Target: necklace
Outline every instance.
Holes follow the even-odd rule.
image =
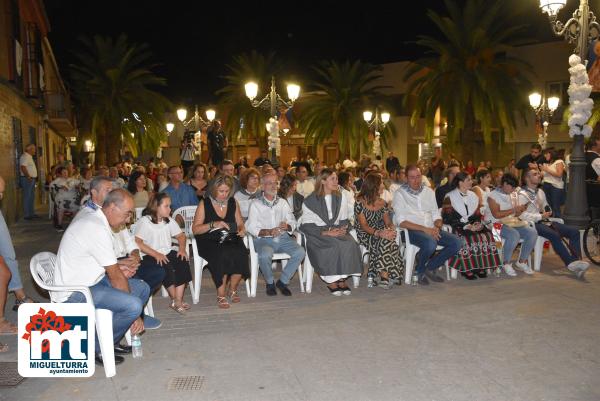
[[[224,209],[227,205],[227,201],[220,201],[216,199],[211,196],[212,197],[210,197],[213,203],[219,206],[221,211],[225,210]]]

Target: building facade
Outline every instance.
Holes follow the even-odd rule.
[[[47,37],[50,27],[42,0],[0,0],[0,156],[0,175],[8,182],[4,199],[1,204],[4,215],[9,224],[22,217],[22,195],[19,186],[19,158],[28,144],[35,144],[37,148],[36,162],[38,171],[38,180],[36,190],[36,207],[46,202],[47,193],[44,189],[47,174],[54,163],[57,152],[63,152],[69,156],[69,142],[74,142],[78,136],[69,96],[62,79],[51,47]]]

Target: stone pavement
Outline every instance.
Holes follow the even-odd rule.
[[[464,279],[425,287],[402,286],[386,291],[377,288],[367,289],[365,279],[350,297],[332,297],[320,281],[316,280],[312,294],[300,294],[296,276],[292,281],[293,297],[265,297],[263,283],[259,282],[257,298],[249,300],[242,290],[242,302],[224,311],[215,306],[215,289],[205,271],[200,302],[184,317],[170,310],[166,299],[155,297],[155,313],[163,322],[162,328],[143,334],[144,357],[140,360],[126,359],[113,379],[105,379],[102,367],[97,367],[94,377],[87,379],[27,379],[15,388],[0,388],[0,400],[220,400],[312,400],[503,401],[600,401],[600,272],[593,266],[583,281],[576,280],[566,269],[561,268],[557,257],[549,252],[544,256],[542,270],[533,277],[491,278],[470,282]],[[45,222],[21,223],[11,228],[25,281],[32,293],[28,258],[42,250],[57,251],[59,235]],[[168,390],[170,379],[180,376],[201,376],[201,387],[197,390]],[[2,336],[0,340],[12,346],[9,353],[0,355],[0,361],[16,360],[16,338]],[[10,310],[14,298],[10,295],[6,315],[15,322],[17,315]]]

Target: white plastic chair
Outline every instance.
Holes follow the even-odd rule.
[[[549,240],[544,237],[538,235],[538,237],[534,248],[533,263],[533,267],[535,271],[541,271],[541,264],[543,253],[544,243]],[[551,221],[559,223],[564,224],[564,220],[560,218],[550,218]]]
[[[247,290],[249,297],[256,297],[256,293],[259,269],[258,254],[254,248],[253,237],[248,233],[244,239],[245,244],[249,250],[250,258],[250,282],[248,287],[248,280],[246,280]],[[282,269],[285,268],[287,261],[292,257],[286,253],[274,253],[272,258],[273,264],[272,262],[273,269],[278,261],[282,263]],[[300,289],[301,293],[305,293],[305,289],[303,281],[303,277],[302,264],[299,264],[297,272],[300,283]],[[299,236],[295,237],[299,239]]]
[[[30,269],[32,277],[38,286],[48,291],[52,302],[56,302],[55,297],[57,292],[80,292],[85,296],[86,303],[94,305],[91,293],[88,287],[82,286],[62,286],[54,285],[54,275],[57,263],[56,255],[49,252],[41,252],[33,256],[30,262]],[[106,377],[114,377],[116,373],[114,354],[112,318],[112,311],[105,309],[95,309],[96,326],[96,333],[99,340],[105,373]]]
[[[142,217],[142,213],[145,208],[143,207],[136,207],[135,209],[136,221],[140,219]]]
[[[304,269],[304,275],[303,280],[305,283],[305,289],[306,293],[311,293],[314,273],[314,268],[312,264],[308,255],[308,248],[306,239],[303,233],[298,232],[297,240],[299,245],[304,245],[305,250]],[[361,267],[365,257],[369,255],[368,250],[364,247],[360,245],[361,255]],[[360,281],[360,276],[356,276],[352,275],[353,283],[353,287],[358,288]],[[350,234],[357,242],[357,236],[355,230],[351,230]]]
[[[408,229],[397,227],[397,242],[400,248],[401,254],[403,257],[405,265],[405,275],[404,279],[406,286],[411,284],[416,256],[420,249],[419,247],[411,243],[410,241]],[[450,270],[448,260],[445,261],[446,274],[447,280],[450,280]],[[450,232],[449,227],[444,225],[442,230]],[[438,251],[444,248],[437,245],[436,250]],[[402,240],[402,234],[404,234],[404,240]]]

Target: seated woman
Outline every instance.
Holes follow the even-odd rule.
[[[55,215],[55,228],[59,231],[64,231],[62,225],[65,213],[76,213],[79,209],[79,203],[81,199],[80,190],[80,181],[69,177],[68,169],[65,167],[58,167],[56,171],[58,177],[50,183],[50,190],[54,200],[56,214]]]
[[[325,167],[316,178],[315,189],[304,201],[300,230],[306,235],[307,247],[307,252],[311,262],[330,291],[334,296],[350,295],[351,291],[346,282],[348,276],[361,276],[363,268],[360,249],[357,243],[348,232],[349,228],[349,217],[353,212],[348,206],[348,201],[345,194],[339,191],[336,171]]]
[[[304,199],[302,195],[296,192],[297,182],[297,178],[292,174],[285,174],[279,183],[278,196],[283,199],[286,199],[293,213],[296,220],[298,221],[302,214],[302,206]]]
[[[491,174],[488,170],[484,169],[477,172],[475,176],[476,185],[472,187],[472,191],[478,196],[479,200],[479,208],[484,207],[484,210],[487,205],[487,198],[489,195],[491,190],[492,178]]]
[[[145,215],[135,224],[135,240],[141,252],[142,258],[139,271],[164,268],[166,274],[162,282],[171,299],[171,308],[182,315],[190,306],[182,300],[186,284],[192,280],[186,249],[186,236],[174,219],[169,218],[171,211],[171,199],[166,193],[160,193],[153,197],[145,211]],[[176,238],[178,242],[178,251],[172,250],[171,243],[171,238]]]
[[[249,266],[248,251],[244,244],[242,239],[245,235],[245,228],[238,203],[231,195],[234,185],[233,178],[225,175],[215,177],[210,193],[199,204],[195,215],[192,230],[195,235],[199,256],[208,262],[208,267],[217,288],[217,304],[219,308],[226,309],[230,307],[227,296],[232,303],[237,303],[241,300],[238,294],[238,286],[241,279],[249,277]],[[223,241],[223,230],[231,234],[227,236],[228,240]],[[225,291],[228,284],[229,290]]]
[[[151,193],[146,190],[147,186],[147,179],[144,173],[136,170],[132,173],[128,182],[127,189],[133,196],[135,208],[145,208],[148,204],[151,197]]]
[[[396,241],[396,230],[393,224],[387,204],[381,197],[385,188],[381,174],[377,173],[371,173],[366,176],[355,204],[354,209],[356,223],[355,225],[359,242],[369,250],[369,265],[368,276],[374,279],[379,276],[378,286],[388,290],[395,283],[399,285],[402,281],[404,267],[401,259],[398,245]]]
[[[495,269],[501,266],[498,250],[492,234],[482,223],[478,196],[471,191],[472,179],[466,172],[459,172],[451,184],[451,190],[446,196],[443,202],[442,215],[444,224],[450,225],[455,233],[464,240],[463,246],[456,256],[450,257],[449,266],[460,271],[463,276],[470,280],[474,280],[478,277],[482,278],[487,277],[486,269]]]
[[[249,206],[251,200],[256,198],[260,193],[260,172],[255,168],[248,168],[243,171],[240,180],[240,184],[241,188],[234,194],[234,199],[238,202],[243,220],[246,221],[248,217]]]
[[[208,171],[206,165],[202,163],[196,163],[192,168],[190,173],[190,177],[187,183],[193,187],[196,192],[199,202],[205,196],[205,192],[208,182]]]
[[[9,269],[2,256],[0,256],[0,334],[18,334],[17,326],[12,323],[5,318],[4,313],[8,292],[8,288],[9,282],[11,278],[11,273]],[[8,350],[8,346],[4,344],[0,343],[0,352],[4,352]]]

